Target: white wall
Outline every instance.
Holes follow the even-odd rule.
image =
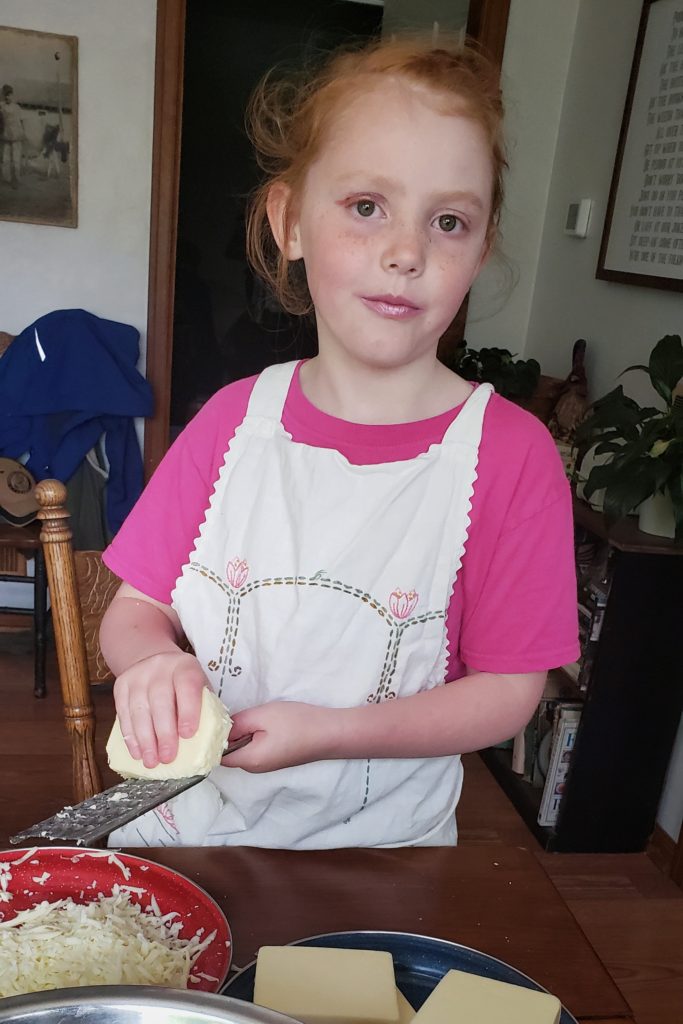
[[[632,363],[645,362],[653,345],[663,334],[683,332],[683,294],[596,280],[595,270],[641,8],[643,0],[512,0],[503,76],[512,140],[507,202],[502,226],[504,248],[519,276],[518,286],[505,297],[496,292],[496,275],[491,269],[477,286],[465,335],[472,346],[497,345],[538,359],[545,373],[564,376],[569,372],[572,344],[580,336],[588,341],[587,363],[592,396],[597,397],[613,387],[618,373]],[[683,728],[681,724],[658,814],[658,823],[674,840],[678,836],[683,813]],[[595,200],[589,236],[583,240],[563,234],[568,203],[585,197]],[[654,396],[643,375],[633,374],[623,379],[625,390],[652,405]]]
[[[147,309],[156,0],[1,0],[0,15],[2,25],[78,36],[79,56],[79,174],[78,227],[74,229],[0,221],[0,250],[2,254],[0,329],[15,335],[39,316],[56,309],[82,307],[100,316],[131,324],[141,332],[141,347],[144,358]]]
[[[674,748],[668,769],[664,790],[658,812],[658,824],[674,839],[676,840],[683,825],[683,716],[680,723]]]
[[[407,29],[417,29],[432,28],[436,22],[440,29],[449,32],[460,31],[466,25],[469,7],[469,0],[384,0],[384,8],[382,29],[384,34]]]
[[[512,0],[501,79],[506,110],[505,133],[510,168],[506,178],[506,200],[501,226],[500,248],[505,262],[494,256],[472,289],[468,315],[466,339],[475,348],[490,345],[521,353],[525,345],[534,292],[566,79],[568,72],[579,0]]]
[[[582,336],[588,341],[588,366],[592,392],[595,397],[614,387],[616,374],[632,363],[645,361],[649,351],[663,334],[681,332],[683,315],[683,294],[596,280],[595,275],[604,218],[641,7],[640,0],[602,0],[599,4],[583,1],[578,19],[552,180],[526,353],[537,357],[548,372],[565,375],[573,341]],[[562,234],[568,203],[584,196],[595,200],[589,237],[583,240]],[[653,394],[642,375],[631,375],[622,382],[631,393],[651,404]]]

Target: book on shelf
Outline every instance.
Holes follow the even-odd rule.
[[[572,679],[583,693],[587,690],[598,645],[608,599],[612,573],[609,544],[578,527],[575,531],[575,543],[577,586],[577,598],[580,652],[578,661],[562,667]]]
[[[547,679],[543,695],[535,712],[524,731],[524,751],[523,778],[535,788],[543,789],[548,766],[555,710],[559,704],[576,700],[573,696],[569,697],[566,683],[558,673],[550,672]]]
[[[538,817],[538,824],[544,826],[553,826],[557,820],[571,760],[581,715],[582,707],[581,703],[564,701],[557,704],[553,711],[553,720],[550,745],[550,755]]]
[[[577,661],[563,665],[562,670],[573,682],[578,684],[581,667],[581,663],[578,659]]]
[[[515,736],[513,740],[511,764],[512,771],[516,774],[524,776],[525,766],[525,730],[521,729]]]

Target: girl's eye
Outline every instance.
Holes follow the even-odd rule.
[[[455,214],[444,214],[439,216],[438,221],[439,229],[445,232],[451,232],[455,230],[461,222]]]
[[[356,202],[356,209],[360,216],[367,218],[372,216],[377,208],[375,201],[368,199],[362,199]]]

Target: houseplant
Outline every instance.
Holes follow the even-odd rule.
[[[626,395],[620,385],[594,403],[577,431],[578,467],[587,450],[592,448],[596,457],[608,456],[608,461],[592,468],[584,484],[583,494],[588,501],[596,491],[604,490],[604,512],[609,519],[618,520],[637,510],[644,502],[664,496],[673,510],[674,533],[677,541],[683,541],[683,360],[683,345],[679,335],[666,335],[653,347],[647,367],[640,364],[626,368],[623,373],[637,370],[646,372],[653,388],[664,402],[664,408],[642,406]]]
[[[516,359],[513,353],[506,349],[492,347],[476,350],[468,347],[464,339],[455,350],[453,357],[447,361],[447,365],[462,377],[471,381],[492,383],[498,394],[520,404],[532,397],[538,385],[540,376],[540,364],[534,359]]]

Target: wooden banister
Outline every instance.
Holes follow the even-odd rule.
[[[38,517],[42,525],[40,537],[45,557],[65,719],[73,753],[73,780],[75,801],[80,801],[102,790],[102,781],[94,756],[95,715],[91,695],[85,643],[73,552],[71,544],[72,534],[69,524],[69,514],[66,508],[66,486],[57,480],[45,480],[37,485],[35,493],[40,509]]]

